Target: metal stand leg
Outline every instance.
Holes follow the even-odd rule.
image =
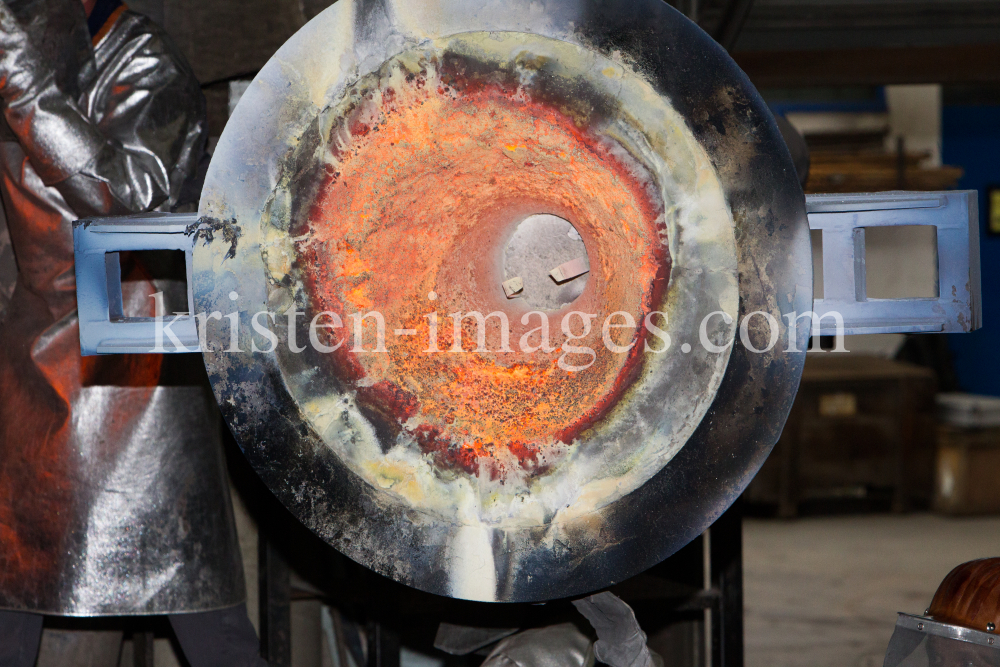
[[[799,490],[798,485],[799,476],[798,471],[801,434],[801,415],[803,406],[796,404],[790,413],[782,434],[775,448],[776,453],[779,457],[780,471],[778,491],[779,497],[778,516],[784,518],[790,518],[797,515]]]
[[[261,533],[258,541],[260,626],[261,655],[271,667],[291,667],[291,633],[290,580],[288,565],[269,540]]]
[[[133,663],[134,667],[154,667],[154,642],[155,636],[153,632],[135,632],[133,635]]]
[[[400,667],[400,646],[398,636],[379,622],[369,623],[368,630],[368,667]]]
[[[897,384],[897,406],[898,442],[895,451],[895,482],[891,510],[895,512],[906,512],[909,506],[909,497],[907,463],[910,459],[915,448],[914,444],[915,436],[915,418],[918,413],[915,402],[911,383],[901,380]]]
[[[711,628],[712,634],[712,667],[743,667],[744,660],[742,555],[742,510],[738,501],[713,524],[710,530],[710,571],[713,588],[719,591],[718,601],[712,608]]]

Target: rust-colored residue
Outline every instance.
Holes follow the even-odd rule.
[[[291,231],[299,238],[298,252],[312,309],[345,315],[345,329],[327,330],[327,344],[345,343],[330,358],[340,376],[358,389],[358,399],[374,417],[415,442],[442,468],[503,479],[514,470],[531,475],[543,472],[577,435],[603,416],[641,370],[645,335],[643,319],[662,296],[669,269],[659,202],[650,196],[644,171],[614,155],[590,130],[551,104],[540,102],[515,86],[476,83],[451,71],[439,76],[431,66],[418,75],[386,77],[374,89],[364,92],[344,123],[331,132],[330,163],[307,221]],[[584,293],[566,309],[548,314],[552,353],[521,351],[521,337],[533,346],[541,343],[539,314],[521,324],[527,310],[519,300],[508,301],[502,290],[502,248],[520,220],[537,213],[551,213],[573,222],[587,246],[592,270]],[[571,344],[593,348],[596,358],[588,369],[571,373],[557,365],[566,337],[560,327],[569,309],[595,315],[589,335]],[[463,319],[462,352],[453,352],[452,312],[505,312],[510,323],[509,352],[502,351],[501,327],[497,316],[486,321],[486,352],[477,351],[477,322]],[[365,353],[352,352],[350,313],[382,312],[386,323],[386,353],[375,353],[374,319],[365,322]],[[635,329],[610,329],[615,344],[637,343],[630,352],[613,354],[602,342],[602,322],[616,310],[631,314]],[[430,352],[428,313],[438,313],[437,352]],[[562,357],[567,365],[586,365],[590,356],[578,353]],[[572,333],[582,332],[581,317],[570,317]],[[394,335],[402,329],[417,330],[415,335]]]

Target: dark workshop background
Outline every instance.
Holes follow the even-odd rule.
[[[1000,396],[1000,235],[988,234],[989,188],[1000,187],[1000,2],[981,0],[677,0],[673,3],[727,47],[775,112],[798,124],[813,154],[808,192],[959,188],[979,190],[983,328],[971,334],[848,343],[849,355],[811,354],[802,390],[781,441],[746,495],[743,550],[746,665],[879,666],[898,611],[922,613],[942,576],[954,565],[975,557],[1000,555],[1000,434],[999,407],[981,397]],[[128,5],[161,23],[191,61],[208,100],[212,135],[219,136],[228,115],[232,82],[250,79],[282,43],[330,3],[323,0],[133,0]],[[318,642],[322,632],[302,630],[326,599],[323,592],[294,577],[292,665],[322,665],[320,654],[293,647]],[[650,637],[666,647],[666,664],[703,664],[705,628],[689,624],[688,644],[678,643],[676,628]],[[909,109],[917,116],[927,111],[938,128],[929,145],[897,132]],[[435,666],[434,658],[410,653],[403,664]],[[953,404],[941,403],[940,394],[973,394]],[[257,540],[252,518],[244,515],[242,527]],[[988,415],[985,422],[964,419],[972,413]],[[248,562],[248,577],[256,577],[256,566]],[[251,591],[251,608],[258,604],[256,589]]]

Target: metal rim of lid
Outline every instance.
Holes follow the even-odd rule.
[[[908,614],[900,612],[898,616],[896,626],[902,628],[935,636],[967,642],[979,645],[1000,648],[995,643],[998,635],[987,632],[950,624],[939,622],[930,617]]]
[[[791,160],[767,107],[728,54],[696,26],[666,4],[653,0],[596,3],[585,0],[513,1],[499,11],[462,0],[436,2],[432,18],[421,4],[406,7],[408,20],[440,21],[439,34],[462,32],[462,21],[479,21],[474,28],[518,31],[563,39],[637,63],[656,88],[676,106],[717,169],[733,219],[738,221],[739,318],[758,311],[773,314],[778,323],[781,345],[758,355],[736,343],[713,403],[681,451],[643,486],[600,511],[604,529],[593,541],[570,545],[561,553],[532,551],[516,571],[504,571],[506,559],[495,564],[505,578],[493,598],[499,601],[537,601],[584,593],[622,580],[652,566],[696,537],[733,503],[762,464],[781,431],[801,375],[809,327],[798,327],[795,352],[785,352],[788,330],[783,316],[812,309],[811,258],[804,200]],[[382,574],[427,592],[450,595],[441,567],[454,545],[426,541],[405,511],[387,512],[370,498],[370,489],[341,465],[316,469],[317,444],[285,387],[273,355],[232,355],[206,348],[204,356],[219,404],[245,455],[271,491],[305,525],[352,558]],[[302,67],[320,67],[321,55],[301,48],[308,40],[336,41],[318,32],[329,12],[352,12],[354,23],[339,39],[376,34],[402,10],[390,0],[360,0],[352,4],[338,3],[316,18],[279,51],[241,101],[223,135],[208,174],[200,211],[237,230],[246,211],[258,215],[280,157],[265,150],[289,139],[279,135],[294,124],[277,109],[253,108],[281,97],[279,71],[294,53]],[[195,246],[195,311],[231,310],[230,291],[251,302],[268,304],[262,279],[240,274],[240,254],[259,252],[259,247],[226,242],[217,234],[217,242]],[[401,50],[407,37],[390,30],[386,38]],[[375,56],[358,51],[355,66]],[[505,545],[494,545],[494,556],[503,560]],[[348,67],[346,62],[325,63],[324,68]]]

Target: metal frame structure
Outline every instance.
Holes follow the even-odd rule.
[[[813,309],[819,315],[837,311],[844,320],[840,332],[832,318],[822,319],[819,335],[891,333],[948,333],[973,331],[981,326],[978,199],[975,191],[946,191],[806,195],[806,207],[810,229],[822,231],[824,298],[814,300]],[[197,214],[152,214],[112,218],[81,219],[74,226],[77,267],[78,300],[83,354],[146,353],[154,351],[172,353],[201,352],[196,318],[191,315],[193,231],[199,222]],[[866,285],[865,231],[867,227],[930,226],[936,228],[938,296],[929,298],[877,299],[868,297]],[[118,252],[134,250],[183,250],[186,254],[189,308],[187,315],[167,314],[165,322],[180,343],[156,332],[156,322],[149,318],[125,318],[121,311],[121,288]]]
[[[703,667],[741,667],[744,663],[743,587],[742,566],[742,508],[738,503],[725,513],[702,535],[680,553],[655,567],[655,572],[701,584],[701,589],[686,597],[669,597],[655,601],[664,617],[676,621],[702,612],[700,638],[689,640]],[[261,654],[272,667],[291,667],[291,605],[290,566],[273,540],[261,532],[259,544],[259,605]],[[368,667],[397,667],[400,663],[400,636],[393,630],[391,619],[380,618],[377,614],[366,621]],[[624,590],[619,587],[610,588],[628,602],[637,603],[628,596],[628,582],[623,582]]]

